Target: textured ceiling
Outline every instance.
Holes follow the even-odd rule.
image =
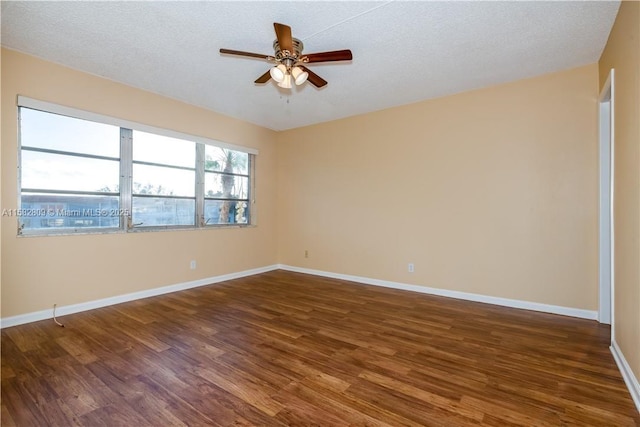
[[[442,2],[362,1],[340,2],[14,2],[2,1],[2,45],[61,64],[277,130],[294,128],[593,63],[597,61],[605,45],[619,6],[619,2]],[[268,69],[269,64],[260,60],[219,55],[219,47],[272,55],[273,21],[291,25],[293,36],[304,41],[306,53],[349,48],[353,51],[354,61],[309,66],[330,84],[319,90],[308,83],[290,90],[281,89],[272,81],[264,85],[256,85],[252,82]]]

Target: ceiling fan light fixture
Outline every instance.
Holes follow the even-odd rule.
[[[292,78],[291,74],[286,73],[283,78],[281,82],[278,83],[278,86],[287,89],[291,89],[292,87]]]
[[[327,85],[327,81],[305,66],[309,64],[340,61],[350,61],[354,58],[350,49],[303,54],[303,43],[298,39],[292,37],[290,26],[279,23],[274,23],[276,38],[273,43],[273,55],[268,55],[222,48],[220,50],[220,54],[233,55],[261,59],[271,63],[271,67],[253,82],[261,86],[272,79],[282,88],[291,89],[293,85],[301,85],[307,81],[318,89]]]
[[[280,65],[275,66],[270,69],[270,74],[273,79],[277,82],[280,83],[284,80],[287,73],[286,67],[282,64],[278,64]]]
[[[305,71],[299,67],[294,67],[291,73],[296,85],[300,85],[304,83],[307,79],[309,74]]]

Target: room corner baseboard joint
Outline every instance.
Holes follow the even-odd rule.
[[[610,349],[616,363],[625,382],[638,411],[640,413],[640,384],[633,372],[616,341],[612,339],[612,343]]]

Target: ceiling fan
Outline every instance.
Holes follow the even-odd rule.
[[[219,53],[263,59],[276,64],[254,82],[260,84],[268,82],[272,78],[283,88],[290,89],[293,83],[300,85],[307,80],[318,88],[325,86],[328,82],[306,67],[306,64],[348,60],[352,60],[352,54],[350,50],[341,50],[307,54],[303,54],[303,43],[298,39],[291,37],[291,27],[278,23],[274,23],[276,39],[273,43],[274,55],[267,55],[221,48]]]

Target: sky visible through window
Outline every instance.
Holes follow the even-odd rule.
[[[101,124],[25,108],[21,108],[21,146],[32,147],[119,158],[120,129],[115,126]],[[92,191],[99,191],[105,188],[116,189],[119,181],[119,169],[118,162],[96,160],[92,162],[77,157],[22,151],[22,188],[69,189]]]
[[[195,142],[182,140],[134,130],[133,135],[133,190],[134,194],[147,187],[147,191],[152,194],[187,196],[193,197],[195,193],[195,172],[186,170],[135,164],[136,161],[140,161],[195,169]],[[149,184],[154,187],[149,189]]]

